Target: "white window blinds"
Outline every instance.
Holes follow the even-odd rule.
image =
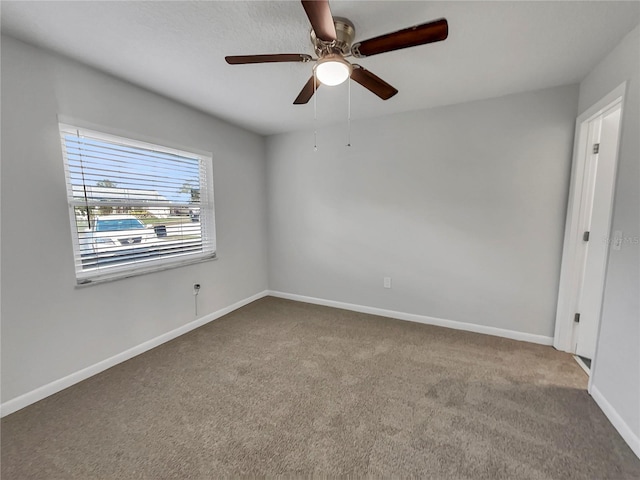
[[[94,281],[127,276],[216,257],[213,199],[212,161],[210,157],[105,134],[60,123],[61,140],[65,167],[72,232],[76,275],[79,285]]]

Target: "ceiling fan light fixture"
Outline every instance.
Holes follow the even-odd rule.
[[[321,85],[336,86],[350,78],[383,100],[387,100],[397,94],[398,90],[363,67],[344,60],[349,57],[362,58],[412,47],[443,41],[448,37],[448,22],[444,18],[414,26],[354,43],[355,35],[355,26],[348,18],[332,16],[328,0],[300,0],[311,25],[310,39],[318,59],[314,59],[308,54],[271,54],[226,56],[224,60],[231,65],[280,62],[317,62],[313,69],[313,74],[306,83],[294,101],[293,105],[303,105],[308,103]]]
[[[350,77],[352,70],[351,64],[338,56],[329,56],[319,60],[314,68],[316,76],[319,82],[327,86],[335,86],[341,84]]]

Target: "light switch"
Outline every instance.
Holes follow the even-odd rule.
[[[384,288],[390,289],[391,287],[391,277],[384,277]]]

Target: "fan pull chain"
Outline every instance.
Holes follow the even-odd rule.
[[[313,73],[314,83],[313,81],[314,89],[314,93],[313,97],[314,101],[314,151],[316,152],[318,151],[317,144],[317,104],[316,97],[317,99],[316,90],[316,86],[317,78],[315,69],[314,67]]]
[[[351,135],[351,82],[349,78],[347,79],[348,87],[348,123],[347,138],[347,142],[346,146],[351,147],[350,139]]]

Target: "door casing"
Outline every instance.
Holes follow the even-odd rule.
[[[591,148],[589,127],[591,121],[620,104],[620,119],[624,114],[624,101],[627,84],[624,82],[596,103],[577,118],[574,147],[564,240],[554,340],[554,348],[575,354],[576,340],[576,325],[573,318],[577,312],[586,252],[586,248],[582,240],[582,236],[585,230],[585,219],[581,206],[585,185],[584,178],[586,171],[589,149]],[[618,160],[618,152],[616,152],[613,167],[612,185],[610,198],[603,199],[607,204],[598,209],[601,215],[605,216],[606,231],[610,234],[616,173]],[[599,294],[604,294],[604,283],[606,269],[602,273],[602,290]],[[592,372],[597,360],[597,350],[592,362]],[[619,128],[617,141],[619,146],[621,128]],[[589,239],[596,242],[602,239]],[[601,311],[597,315],[599,320]],[[605,255],[608,257],[609,249]]]

